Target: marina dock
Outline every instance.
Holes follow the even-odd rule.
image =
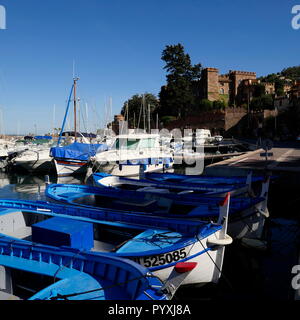
[[[246,174],[250,170],[258,172],[266,171],[270,171],[278,173],[300,173],[300,144],[294,143],[285,144],[281,143],[266,152],[264,149],[259,149],[254,151],[250,151],[238,156],[216,163],[209,165],[205,168],[205,174],[212,175],[225,175],[227,176],[242,175]]]

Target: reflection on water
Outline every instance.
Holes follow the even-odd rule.
[[[46,200],[44,193],[46,188],[45,180],[45,176],[41,176],[27,175],[0,173],[0,198],[4,198],[26,200]],[[75,184],[80,184],[84,183],[84,177],[80,178],[70,177],[57,178],[56,176],[49,176],[50,183]]]

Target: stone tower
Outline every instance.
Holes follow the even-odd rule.
[[[202,71],[202,79],[201,77],[202,86],[201,84],[202,90],[202,97],[211,101],[215,101],[219,99],[219,70],[215,68],[207,68]]]
[[[254,72],[240,71],[236,71],[230,70],[229,73],[229,77],[231,81],[230,99],[231,103],[236,103],[237,100],[239,95],[239,90],[243,80],[255,80],[256,78],[256,73]]]

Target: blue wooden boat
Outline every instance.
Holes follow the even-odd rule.
[[[102,253],[86,252],[69,248],[59,248],[21,240],[1,234],[0,243],[0,296],[1,300],[166,300],[167,296],[161,292],[163,284],[159,279],[150,274],[149,270],[129,260]]]
[[[252,171],[246,176],[219,176],[197,175],[189,175],[174,173],[164,172],[166,173],[152,172],[148,172],[144,174],[145,179],[149,180],[158,181],[177,183],[188,183],[186,184],[194,183],[214,185],[224,185],[224,186],[228,185],[247,184],[251,181],[251,183],[262,181],[264,180],[264,176],[252,176]]]
[[[65,246],[77,249],[95,252],[105,252],[117,257],[126,258],[134,261],[149,269],[154,275],[159,277],[165,284],[166,288],[173,288],[173,294],[180,285],[198,284],[203,285],[209,282],[218,282],[221,275],[225,246],[231,243],[232,239],[227,234],[227,221],[230,195],[220,204],[219,217],[217,223],[212,223],[195,220],[187,220],[176,218],[167,218],[140,213],[103,209],[98,209],[58,204],[42,201],[25,201],[4,199],[0,200],[0,208],[7,209],[0,212],[0,233],[16,239],[31,241],[42,244],[60,247]]]
[[[165,181],[157,181],[145,179],[144,178],[136,179],[125,177],[115,176],[105,173],[93,173],[93,181],[96,186],[101,187],[114,187],[129,190],[134,190],[164,193],[192,193],[203,196],[225,197],[228,192],[230,192],[232,197],[234,197],[250,193],[252,192],[251,185],[251,181],[242,184],[242,183],[232,185],[230,184],[217,184],[195,183],[191,182],[187,183],[183,183],[179,182],[177,183]]]
[[[57,202],[86,207],[94,207],[119,210],[128,210],[146,213],[149,215],[157,215],[167,217],[181,217],[187,219],[193,219],[197,218],[203,221],[217,221],[219,213],[219,204],[223,198],[219,197],[207,197],[192,193],[161,193],[156,190],[152,192],[147,189],[146,191],[121,189],[114,187],[99,188],[94,186],[65,184],[52,184],[47,186],[45,193],[47,197]],[[228,233],[233,238],[237,238],[250,237],[259,238],[262,232],[266,216],[268,216],[267,206],[268,192],[268,181],[263,186],[260,196],[254,197],[238,197],[232,198],[229,210]]]

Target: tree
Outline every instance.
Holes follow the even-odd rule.
[[[129,127],[137,127],[144,128],[144,118],[146,123],[145,124],[147,128],[148,110],[148,106],[150,106],[150,114],[152,117],[154,112],[156,114],[159,104],[159,102],[155,95],[148,93],[143,94],[136,94],[134,95],[124,103],[121,113],[129,123],[128,122]],[[153,116],[152,121],[154,121]],[[127,114],[128,109],[128,115]]]
[[[299,80],[300,78],[300,66],[293,66],[295,67],[290,67],[286,68],[281,71],[281,74],[285,77],[292,80]]]
[[[274,104],[272,96],[268,94],[261,96],[261,101],[263,109],[267,109],[271,110],[274,109]]]
[[[268,109],[272,109],[274,108],[273,99],[271,95],[263,95],[259,97],[254,97],[251,102],[250,105],[251,110],[259,110]]]
[[[213,102],[213,109],[218,110],[225,110],[226,106],[226,103],[222,100],[217,100]]]
[[[213,102],[207,99],[202,99],[201,101],[200,99],[199,106],[199,111],[209,111],[213,109]]]
[[[167,72],[167,85],[162,87],[159,94],[160,102],[160,107],[159,109],[160,115],[169,115],[184,118],[195,105],[197,94],[197,90],[201,76],[202,69],[201,64],[193,65],[191,64],[191,60],[189,55],[185,53],[183,46],[180,43],[176,45],[167,45],[165,49],[163,50],[161,59],[166,62],[164,68]]]
[[[260,84],[256,84],[254,88],[253,97],[260,97],[264,95],[265,95],[265,87],[264,85],[259,83]]]

